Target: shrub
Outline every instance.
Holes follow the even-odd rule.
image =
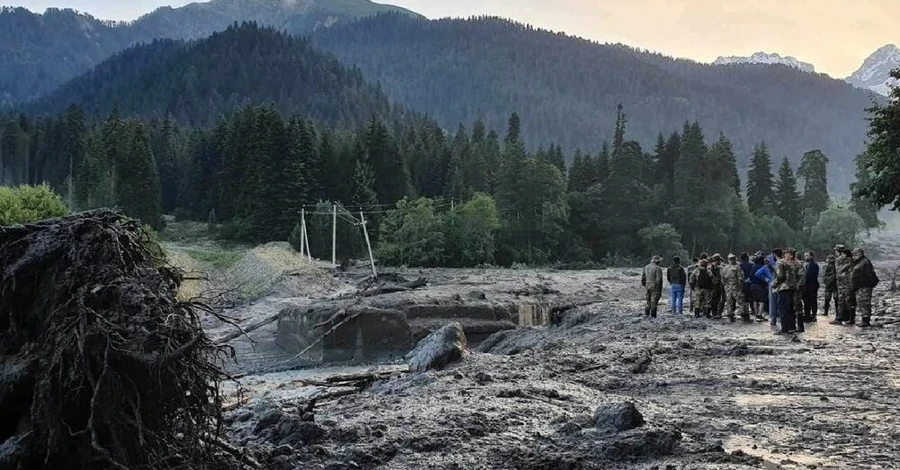
[[[19,224],[66,215],[70,212],[68,206],[63,202],[62,198],[45,185],[37,186],[22,186],[13,188],[0,186],[0,225],[8,225]]]

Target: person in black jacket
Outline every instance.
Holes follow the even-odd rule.
[[[679,315],[683,314],[683,304],[685,291],[685,287],[687,283],[687,275],[685,269],[681,265],[681,258],[675,255],[672,266],[667,269],[667,279],[671,288],[671,293],[670,308],[671,312]]]
[[[816,322],[818,310],[818,294],[820,287],[819,278],[820,268],[815,259],[815,254],[811,251],[805,254],[805,278],[802,292],[803,314],[802,321],[809,322]]]
[[[866,328],[871,326],[872,305],[872,291],[878,285],[879,281],[873,265],[870,260],[866,258],[862,249],[858,248],[852,251],[853,266],[851,274],[851,289],[855,297],[856,311],[861,314],[862,321],[858,326],[862,328]]]

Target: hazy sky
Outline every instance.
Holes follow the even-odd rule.
[[[838,77],[847,76],[860,66],[867,56],[885,44],[900,43],[900,0],[393,0],[380,0],[409,8],[432,18],[489,14],[511,18],[543,27],[605,42],[619,42],[676,56],[710,62],[720,55],[748,55],[757,51],[776,52],[813,63],[819,71]],[[161,5],[182,5],[190,2],[183,0],[17,0],[32,10],[41,11],[48,6],[67,6],[107,19],[132,19]]]

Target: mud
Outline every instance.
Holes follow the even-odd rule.
[[[764,468],[873,469],[897,468],[900,457],[900,414],[895,412],[900,394],[900,338],[900,295],[887,292],[888,276],[876,293],[875,329],[829,326],[822,316],[799,337],[775,337],[767,323],[730,324],[664,314],[654,320],[644,318],[639,278],[634,270],[615,269],[589,272],[466,270],[413,270],[403,273],[406,278],[428,277],[429,291],[399,294],[397,302],[424,302],[481,292],[488,300],[578,305],[557,315],[550,325],[502,331],[481,342],[463,360],[443,370],[409,374],[401,363],[256,375],[243,379],[243,391],[233,390],[229,399],[247,404],[229,414],[230,429],[240,445],[276,451],[272,468],[321,469],[366,468],[401,469],[726,469]],[[311,385],[309,377],[386,370],[389,378],[374,382],[362,392],[339,397],[341,388]],[[875,261],[885,273],[892,270],[900,256]],[[640,419],[629,411],[615,414],[632,404]],[[274,338],[274,330],[259,333]]]

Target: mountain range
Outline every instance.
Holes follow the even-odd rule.
[[[841,80],[788,68],[736,63],[718,67],[617,45],[602,44],[493,17],[429,20],[407,10],[360,0],[218,0],[179,8],[162,8],[131,23],[109,23],[69,10],[49,10],[41,16],[19,8],[0,11],[0,95],[8,108],[44,115],[55,113],[74,102],[90,113],[107,112],[117,104],[124,114],[154,117],[169,115],[188,124],[206,124],[242,105],[264,103],[350,128],[367,116],[403,113],[403,109],[430,114],[447,130],[481,117],[490,128],[503,129],[511,112],[519,112],[532,149],[554,142],[571,154],[575,148],[595,153],[612,134],[617,105],[622,104],[628,116],[628,135],[650,149],[660,133],[670,133],[690,121],[700,121],[710,139],[724,132],[733,142],[743,166],[755,144],[765,140],[776,155],[797,158],[809,149],[820,148],[832,159],[832,187],[845,190],[853,175],[853,157],[862,150],[866,135],[865,109],[873,103],[870,94]],[[207,35],[244,19],[294,34],[309,35],[309,40],[292,40],[263,28],[241,28],[238,33]],[[884,67],[891,57],[871,64]],[[334,76],[334,87],[325,85]]]
[[[815,67],[813,64],[801,61],[794,57],[790,56],[782,56],[776,53],[757,52],[748,57],[734,56],[720,57],[712,63],[715,65],[728,65],[737,63],[764,64],[768,65],[775,64],[785,65],[791,67],[810,73],[815,73]]]
[[[845,79],[850,84],[859,88],[869,90],[884,96],[889,96],[892,85],[896,85],[890,77],[890,72],[895,69],[900,68],[900,49],[896,45],[890,44],[879,49],[866,59],[860,68],[850,76]],[[776,53],[757,52],[748,57],[736,56],[720,57],[712,64],[717,65],[727,65],[739,63],[743,64],[782,65],[794,68],[810,73],[815,73],[815,66],[810,63],[804,62],[790,56],[782,56]]]
[[[223,30],[236,22],[253,21],[295,34],[304,34],[319,28],[382,12],[398,12],[412,15],[416,14],[400,7],[379,4],[364,0],[214,0],[207,3],[194,3],[178,8],[162,7],[131,22],[110,22],[68,9],[48,9],[41,15],[22,8],[0,7],[0,109],[42,96],[93,67],[114,54],[133,45],[158,39],[198,39]]]

